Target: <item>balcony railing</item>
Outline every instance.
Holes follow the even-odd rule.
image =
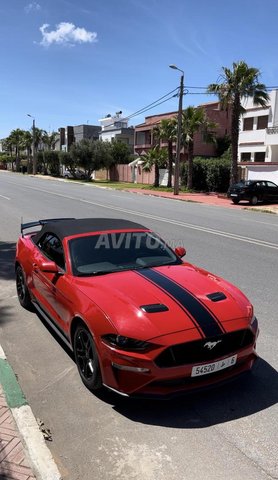
[[[278,134],[278,126],[274,126],[276,127],[271,127],[267,128],[267,134]]]

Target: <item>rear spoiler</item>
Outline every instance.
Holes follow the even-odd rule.
[[[75,218],[67,217],[69,218],[61,218],[43,219],[32,222],[26,223],[21,223],[21,235],[24,236],[24,230],[37,226],[43,226],[48,223],[57,222],[67,220],[75,220]]]

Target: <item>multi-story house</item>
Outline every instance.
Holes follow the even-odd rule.
[[[127,119],[126,119],[121,116],[122,112],[116,112],[115,116],[108,115],[104,118],[99,120],[101,124],[101,131],[99,136],[100,140],[112,142],[116,140],[120,140],[121,142],[125,143],[129,146],[131,153],[133,153],[134,143],[134,127],[128,127],[128,123]]]
[[[101,127],[99,126],[84,124],[81,125],[62,127],[58,129],[59,132],[57,136],[57,141],[55,145],[55,150],[61,150],[68,151],[72,143],[77,143],[83,139],[88,139],[97,140],[99,139],[99,135],[101,131]]]
[[[249,179],[260,179],[271,180],[278,184],[278,90],[272,90],[269,95],[270,99],[266,108],[254,104],[253,100],[250,96],[243,104],[245,111],[241,118],[240,125],[238,155],[239,166],[242,168],[242,177]]]
[[[135,141],[134,150],[139,156],[145,154],[149,149],[153,147],[155,143],[154,134],[154,128],[158,126],[162,119],[167,119],[177,117],[177,112],[170,112],[146,117],[144,123],[135,126]],[[216,138],[222,138],[227,135],[230,135],[231,131],[231,115],[230,110],[222,110],[220,104],[217,100],[216,102],[211,102],[199,105],[199,107],[203,107],[209,120],[218,124],[215,130]],[[212,157],[217,155],[216,143],[206,143],[202,132],[197,132],[194,137],[194,156]],[[187,156],[186,152],[182,149],[181,154],[181,161],[186,160]],[[161,145],[166,147],[166,142]],[[174,154],[175,152],[175,144],[174,146]]]

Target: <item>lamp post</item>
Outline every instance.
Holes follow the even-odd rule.
[[[29,114],[26,115],[30,117],[34,120],[33,121],[32,129],[33,133],[32,143],[33,159],[33,175],[36,175],[37,173],[37,161],[35,145],[35,117]]]
[[[176,152],[175,172],[174,179],[174,195],[178,195],[179,193],[179,188],[180,166],[180,160],[181,140],[182,118],[182,107],[183,97],[184,75],[184,71],[180,69],[175,65],[171,64],[169,67],[176,70],[180,71],[182,74],[180,80],[179,96],[178,117],[177,137]]]

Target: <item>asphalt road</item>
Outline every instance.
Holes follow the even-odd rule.
[[[162,199],[71,183],[0,172],[0,200],[1,210],[0,241],[0,341],[34,412],[52,432],[53,441],[49,446],[65,480],[119,479],[124,480],[200,480],[229,480],[278,478],[278,407],[277,343],[278,331],[277,316],[278,216],[261,213]],[[36,315],[23,310],[17,301],[13,275],[13,262],[15,243],[19,234],[21,216],[25,221],[58,216],[127,218],[150,226],[173,245],[181,244],[187,248],[187,260],[222,276],[239,286],[253,302],[260,325],[258,351],[261,357],[253,374],[216,390],[172,401],[134,401],[107,394],[100,398],[89,393],[80,381],[73,359]]]

